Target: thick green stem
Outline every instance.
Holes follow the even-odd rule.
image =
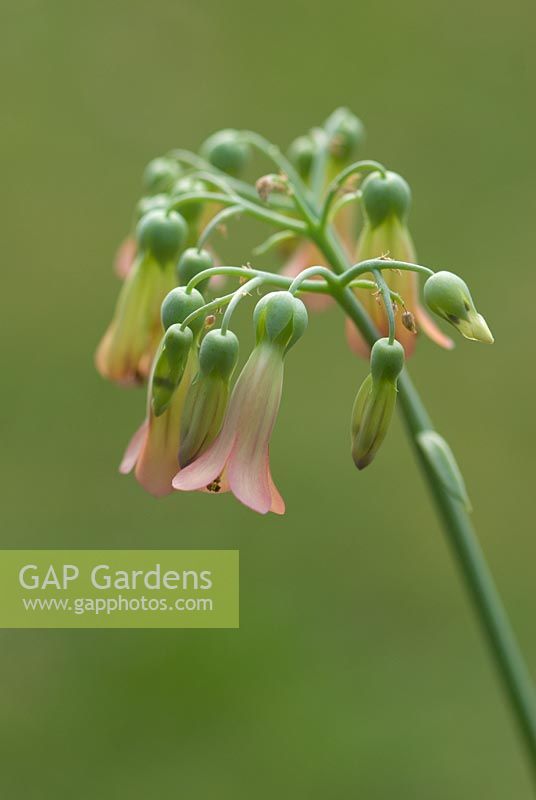
[[[468,514],[460,501],[448,491],[440,476],[431,466],[418,442],[419,433],[433,430],[432,422],[406,370],[399,377],[399,406],[415,452],[428,484],[462,574],[468,592],[473,602],[525,745],[534,777],[536,778],[536,702],[533,683],[503,604],[492,577]],[[351,290],[338,287],[334,292],[335,298],[371,346],[379,335]],[[322,248],[335,271],[340,273],[349,267],[334,236],[328,236]]]

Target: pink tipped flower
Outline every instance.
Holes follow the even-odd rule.
[[[163,299],[176,282],[175,263],[188,230],[182,216],[173,212],[168,214],[163,210],[154,210],[145,215],[137,225],[137,240],[138,252],[134,264],[126,276],[121,288],[112,320],[99,345],[95,357],[96,366],[102,376],[112,381],[125,385],[140,383],[147,377],[151,362],[162,334],[160,307]]]
[[[201,316],[183,329],[181,323],[195,310],[201,308],[204,302],[201,294],[195,290],[188,294],[184,288],[177,287],[168,294],[162,305],[162,320],[165,331],[152,364],[148,392],[147,413],[145,421],[130,441],[120,466],[120,472],[125,475],[134,469],[137,480],[147,491],[158,497],[172,492],[171,481],[177,470],[183,411],[188,391],[198,363],[196,339],[203,321]]]
[[[178,469],[178,458],[182,415],[187,392],[196,370],[197,357],[193,348],[188,357],[180,382],[165,410],[157,416],[150,400],[147,418],[132,438],[126,450],[119,469],[122,474],[127,474],[134,470],[136,479],[148,492],[156,497],[164,496],[172,492],[172,480]]]
[[[269,463],[269,443],[279,408],[283,378],[283,359],[281,351],[269,344],[262,344],[254,349],[235,386],[221,432],[209,449],[191,464],[180,471],[173,480],[173,488],[180,490],[206,490],[216,493],[229,490],[245,505],[262,514],[272,511],[282,515],[285,510],[284,502],[272,480]]]
[[[408,185],[400,176],[389,172],[385,178],[375,172],[363,184],[363,202],[366,216],[365,223],[357,244],[356,261],[362,261],[383,256],[412,263],[416,263],[416,252],[406,223],[411,197]],[[418,276],[412,271],[383,270],[383,275],[391,290],[400,294],[408,311],[412,312],[419,326],[427,336],[440,346],[450,350],[454,346],[452,340],[441,332],[420,304]],[[356,290],[357,297],[365,308],[382,337],[388,335],[388,319],[383,302],[368,290]],[[347,319],[347,334],[350,347],[359,355],[368,359],[370,355],[370,348],[351,321]],[[401,313],[396,316],[396,337],[404,347],[406,357],[410,357],[415,347],[416,335],[403,325]]]
[[[280,405],[284,368],[284,356],[304,330],[307,318],[304,304],[286,292],[274,292],[262,299],[256,308],[257,344],[239,377],[232,394],[221,431],[210,447],[193,462],[181,470],[173,480],[173,488],[184,491],[203,490],[215,493],[230,491],[245,505],[262,514],[272,511],[277,514],[284,514],[285,504],[272,479],[269,462],[269,443]]]

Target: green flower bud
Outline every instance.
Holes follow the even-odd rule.
[[[440,271],[428,278],[424,286],[424,299],[430,309],[455,327],[465,338],[486,343],[494,343],[494,338],[484,318],[477,312],[467,285],[459,276],[447,271]]]
[[[205,375],[215,375],[225,379],[229,379],[235,368],[238,360],[239,344],[237,337],[233,332],[228,331],[223,335],[220,330],[211,330],[205,336],[201,344],[199,355],[199,361],[200,371]]]
[[[138,202],[135,211],[135,216],[137,222],[148,213],[154,210],[167,210],[169,203],[169,197],[165,194],[157,194],[157,195],[142,197]]]
[[[256,329],[257,345],[263,341],[270,341],[280,346],[287,352],[303,334],[307,326],[308,316],[304,303],[287,291],[277,291],[268,294],[258,302],[254,311],[254,322]]]
[[[238,360],[238,338],[228,330],[223,336],[219,329],[208,332],[203,340],[199,354],[199,373],[189,388],[181,424],[181,437],[179,453],[179,466],[184,467],[196,459],[214,440],[220,431],[227,407],[230,390],[230,381]]]
[[[162,157],[156,158],[149,162],[144,171],[142,181],[143,191],[150,195],[169,192],[182,171],[178,163],[171,159]]]
[[[180,324],[173,324],[166,330],[154,364],[151,380],[151,397],[152,405],[155,416],[160,416],[167,408],[182,378],[193,342],[193,333],[189,327],[182,330]]]
[[[364,381],[356,397],[352,413],[351,433],[352,437],[352,457],[358,469],[362,469],[370,464],[386,436],[393,415],[397,392],[397,379],[404,365],[404,350],[401,344],[395,340],[391,345],[387,338],[376,341],[371,352],[371,372]]]
[[[347,109],[342,108],[337,111],[338,117],[338,121],[333,132],[333,137],[331,143],[331,153],[334,158],[340,161],[347,162],[352,160],[364,142],[365,138],[365,130],[363,124],[360,119]]]
[[[164,265],[170,261],[174,261],[178,256],[187,234],[187,224],[181,215],[172,211],[168,213],[164,210],[155,209],[146,214],[138,223],[136,233],[139,249],[150,253],[160,265]]]
[[[399,175],[393,172],[387,172],[385,177],[378,173],[373,173],[366,178],[362,185],[362,197],[364,209],[372,227],[376,227],[392,216],[396,217],[404,223],[407,219],[411,204],[411,190],[406,181]]]
[[[387,338],[381,338],[374,343],[371,352],[371,373],[373,381],[379,381],[383,379],[391,381],[396,381],[404,366],[405,355],[403,346],[396,340],[391,344]]]
[[[247,164],[250,156],[250,148],[248,144],[240,139],[240,135],[238,131],[231,129],[226,129],[217,132],[208,138],[201,147],[200,151],[201,155],[215,167],[231,175],[236,176],[240,175],[243,171]]]
[[[171,326],[178,323],[182,323],[191,313],[200,308],[205,304],[205,300],[200,292],[194,289],[188,294],[185,286],[173,288],[167,295],[162,303],[161,312],[162,323],[165,331]],[[188,327],[192,330],[193,334],[197,335],[203,327],[204,321],[203,316],[199,315]]]
[[[193,247],[185,250],[181,256],[177,268],[177,274],[180,285],[187,285],[190,280],[201,272],[214,266],[214,262],[210,253],[206,250]],[[198,285],[200,291],[202,291],[207,282],[203,281],[203,283]]]
[[[292,142],[288,150],[288,157],[291,162],[296,168],[301,177],[305,179],[309,176],[311,169],[313,160],[316,150],[315,144],[311,136],[300,136]]]
[[[206,191],[207,187],[203,181],[191,177],[185,176],[177,181],[174,185],[172,190],[170,202],[173,203],[174,200],[179,199],[182,195],[194,192],[201,192]],[[191,201],[180,206],[180,213],[188,223],[192,224],[198,220],[202,212],[203,204],[199,202]]]

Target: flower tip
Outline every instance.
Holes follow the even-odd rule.
[[[461,334],[466,338],[466,339],[483,343],[490,344],[494,343],[494,338],[483,316],[477,313],[473,313],[468,321],[461,320],[457,326]]]
[[[483,316],[479,314],[477,316],[477,322],[474,323],[473,327],[475,334],[479,334],[475,338],[482,343],[493,344],[495,340]]]
[[[358,458],[354,458],[354,462],[358,470],[362,471],[364,469],[371,464],[374,458],[375,453],[370,452]]]

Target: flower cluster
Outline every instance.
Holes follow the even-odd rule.
[[[348,109],[338,109],[322,126],[293,141],[286,156],[259,135],[246,131],[223,130],[210,137],[196,154],[178,149],[149,163],[143,174],[143,196],[136,208],[133,230],[118,251],[115,271],[123,281],[112,320],[96,352],[96,365],[101,375],[121,385],[147,384],[146,418],[129,443],[120,467],[122,474],[133,471],[139,483],[155,497],[186,490],[220,494],[229,490],[245,505],[261,513],[283,513],[285,505],[269,471],[269,445],[280,404],[286,355],[306,330],[308,313],[338,303],[347,314],[347,337],[353,351],[370,361],[370,372],[357,393],[351,417],[352,458],[359,470],[371,463],[387,433],[396,402],[397,384],[406,360],[413,352],[419,327],[440,346],[450,349],[454,343],[439,329],[420,303],[418,277],[425,274],[424,299],[428,308],[470,340],[494,341],[463,280],[454,274],[418,265],[408,222],[411,194],[407,181],[375,161],[353,161],[365,138],[362,124]],[[279,272],[245,266],[222,266],[207,240],[234,216],[251,216],[277,229],[256,251],[257,257],[274,250],[281,264]],[[255,346],[237,376],[239,340],[229,326],[236,304],[258,292],[262,295],[254,310]],[[243,179],[255,151],[266,155],[278,169],[249,183]],[[237,281],[226,294],[219,293],[224,282]]]

